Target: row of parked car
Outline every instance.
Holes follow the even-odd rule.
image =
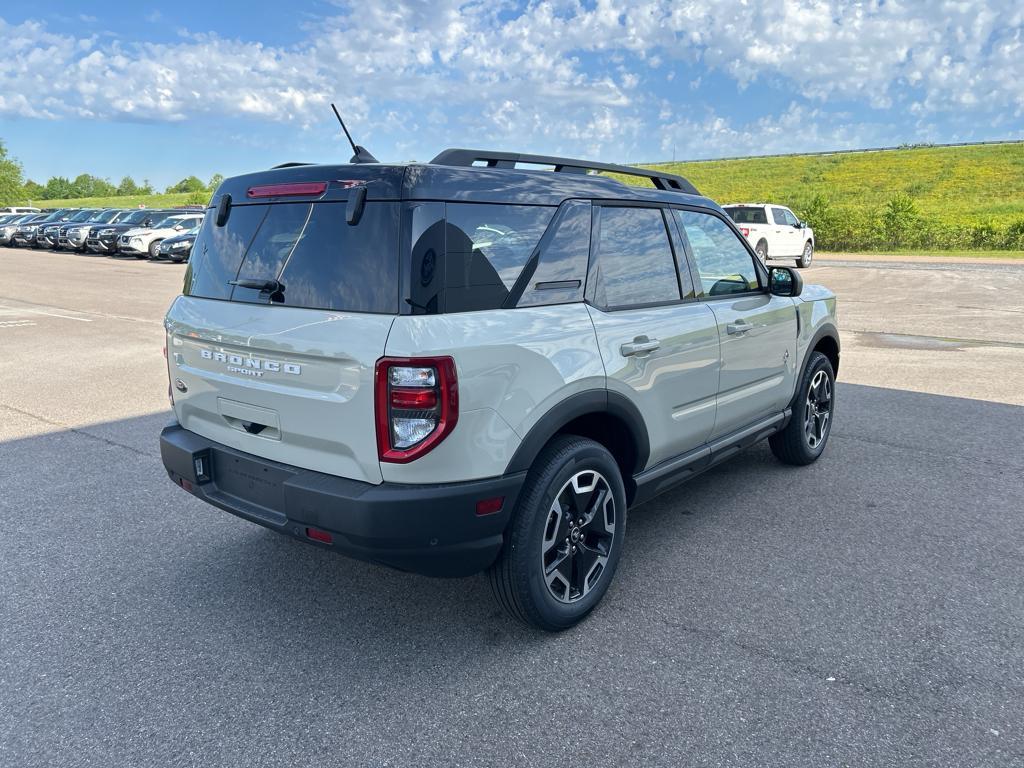
[[[177,262],[187,262],[204,215],[201,206],[169,209],[62,209],[29,213],[20,212],[0,214],[0,246],[63,250],[112,256],[130,256],[141,259],[167,259]]]

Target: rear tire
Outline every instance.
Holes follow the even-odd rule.
[[[801,379],[790,420],[786,428],[769,438],[769,444],[774,456],[784,463],[792,465],[806,465],[816,461],[825,448],[832,426],[835,403],[835,381],[833,368],[827,356],[819,352],[813,352]]]
[[[487,573],[494,598],[512,617],[545,631],[562,631],[580,622],[599,603],[612,581],[623,546],[626,523],[625,489],[618,466],[609,451],[593,440],[569,435],[556,437],[542,452],[529,471],[507,532],[504,548]]]
[[[768,249],[767,242],[763,239],[757,242],[755,249],[755,253],[762,264],[767,265]]]
[[[805,243],[803,251],[797,262],[797,266],[800,268],[806,268],[810,267],[812,262],[814,249],[812,241],[809,240]]]

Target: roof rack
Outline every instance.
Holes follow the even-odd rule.
[[[646,178],[650,179],[655,187],[661,190],[676,191],[695,195],[700,193],[685,177],[642,168],[550,156],[492,151],[453,148],[444,150],[431,160],[429,164],[462,167],[470,167],[480,163],[490,168],[515,169],[518,163],[553,166],[555,172],[586,174],[590,170],[609,172]]]

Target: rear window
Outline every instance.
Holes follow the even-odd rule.
[[[345,220],[346,203],[342,202],[280,203],[269,205],[234,205],[224,227],[216,227],[214,214],[207,216],[199,231],[185,278],[183,294],[206,298],[330,310],[378,313],[398,313],[398,252],[399,212],[398,203],[368,202],[358,225],[349,225]],[[281,288],[275,292],[231,285],[232,280],[276,281]]]
[[[744,206],[728,207],[725,210],[736,224],[768,224],[766,213],[763,207]]]

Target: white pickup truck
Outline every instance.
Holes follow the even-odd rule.
[[[796,217],[791,210],[783,206],[760,203],[725,204],[723,207],[752,246],[763,264],[769,259],[795,259],[799,268],[809,267],[813,259],[814,245],[814,234],[812,229]]]

